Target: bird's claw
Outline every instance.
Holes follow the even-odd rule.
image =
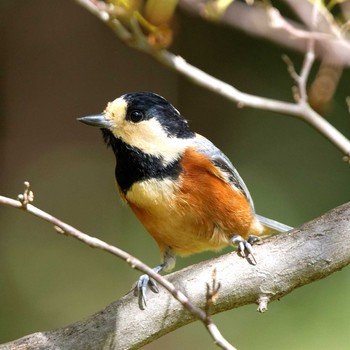
[[[261,237],[254,235],[249,235],[247,240],[250,244],[251,246],[257,244],[262,244],[263,241]]]
[[[237,244],[238,246],[238,251],[241,256],[245,258],[254,265],[258,264],[257,263],[252,251],[252,245],[262,241],[260,237],[254,235],[250,235],[247,240],[245,240],[239,235],[235,235],[231,240],[233,244]]]
[[[144,275],[140,276],[135,289],[136,293],[138,296],[138,301],[140,309],[144,310],[147,306],[147,299],[146,295],[148,286],[154,293],[159,293],[159,289],[157,284],[155,280],[145,273]]]

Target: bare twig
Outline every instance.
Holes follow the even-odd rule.
[[[106,8],[105,4],[99,1],[83,0],[74,0],[94,14],[112,28],[116,35],[127,44],[132,47],[151,55],[158,61],[188,78],[194,83],[210,90],[242,106],[246,106],[281,113],[300,118],[308,123],[337,147],[346,156],[350,155],[350,142],[347,138],[320,115],[310,107],[309,103],[290,103],[266,98],[248,94],[240,91],[234,87],[208,74],[187,62],[179,56],[177,56],[166,50],[158,50],[150,46],[147,41],[137,29],[137,23],[132,22],[133,32],[128,31],[115,17],[107,16]],[[309,57],[304,64],[304,75],[307,76],[308,72],[308,65],[312,64],[312,57]],[[102,10],[103,15],[99,14]]]
[[[294,98],[299,105],[304,105],[308,103],[307,85],[307,81],[313,64],[315,59],[315,54],[314,50],[315,46],[315,38],[311,36],[308,40],[307,49],[300,74],[297,73],[295,67],[293,63],[288,56],[284,55],[282,57],[287,65],[288,71],[292,77],[298,85],[297,90],[294,94]],[[312,17],[312,21],[315,23],[317,19],[318,10],[317,9],[318,4],[315,2],[313,9]]]
[[[331,34],[319,32],[312,32],[308,30],[301,29],[292,24],[291,22],[286,20],[275,7],[271,7],[267,9],[267,13],[270,18],[272,28],[280,29],[291,35],[292,37],[300,39],[306,39],[307,41],[312,40],[330,40],[334,38]]]
[[[300,118],[308,123],[342,151],[346,155],[350,154],[350,141],[326,120],[323,118],[307,104],[297,104],[280,101],[243,93],[232,86],[215,78],[186,62],[185,60],[166,51],[161,51],[156,58],[166,65],[176,70],[197,84],[215,92],[237,103],[241,106],[245,106],[282,113]]]
[[[350,113],[350,96],[349,96],[347,97],[346,98],[346,102],[348,109],[349,115]]]
[[[212,306],[213,306],[218,298],[221,285],[217,281],[217,271],[215,268],[212,272],[212,281],[211,286],[208,282],[207,284],[206,303],[205,311],[207,314],[207,316],[209,316],[211,311]]]
[[[299,75],[296,70],[295,66],[293,62],[288,55],[283,54],[282,57],[283,61],[286,63],[288,72],[294,81],[298,83],[299,81]]]
[[[250,265],[236,254],[230,253],[186,268],[168,275],[165,278],[186,292],[191,298],[191,302],[205,309],[207,302],[205,284],[213,285],[212,273],[215,268],[219,272],[216,277],[216,285],[221,283],[218,297],[210,307],[213,314],[250,304],[258,303],[260,312],[266,311],[268,302],[282,299],[286,295],[297,288],[325,277],[343,268],[350,263],[350,202],[332,210],[320,217],[290,232],[269,238],[261,245],[255,247],[254,253],[259,263],[255,265]],[[91,317],[60,329],[32,334],[7,344],[0,346],[0,350],[73,349],[115,349],[122,350],[139,348],[172,331],[197,319],[183,308],[165,289],[161,288],[159,294],[149,296],[149,304],[147,309],[141,312],[132,291]]]
[[[314,40],[310,39],[308,46],[307,52],[306,52],[301,72],[299,78],[299,87],[300,99],[298,102],[301,104],[305,104],[308,102],[307,87],[307,82],[313,63],[315,59],[314,48]]]
[[[70,225],[45,212],[29,203],[34,197],[28,181],[26,180],[24,193],[17,196],[22,200],[15,200],[4,196],[0,196],[0,204],[2,204],[23,210],[48,222],[54,225],[55,229],[58,233],[73,237],[86,244],[91,247],[103,250],[127,262],[131,267],[149,275],[161,285],[194,316],[203,322],[216,344],[223,349],[230,350],[235,350],[235,348],[225,340],[216,326],[208,317],[205,311],[191,303],[189,299],[178,289],[170,282],[138,259],[119,248],[111,245],[95,237],[92,237],[82,232]]]
[[[335,64],[342,66],[349,66],[350,58],[350,43],[346,36],[342,35],[343,31],[336,23],[323,15],[322,16],[321,30],[315,31],[313,27],[309,24],[311,15],[313,2],[302,0],[297,1],[293,0],[284,0],[297,14],[305,24],[289,19],[283,18],[278,10],[273,7],[266,9],[260,5],[259,1],[257,6],[248,6],[243,2],[235,1],[226,11],[220,19],[220,23],[233,27],[255,36],[264,38],[280,45],[285,46],[300,52],[306,52],[307,41],[312,38],[316,40],[319,45],[316,50],[316,56],[321,59],[331,53]],[[178,0],[182,9],[195,15],[202,15],[202,9],[206,1],[204,0]]]
[[[340,26],[336,22],[331,14],[324,5],[324,1],[317,0],[313,1],[301,1],[287,0],[283,0],[295,13],[305,25],[308,28],[313,31],[317,31],[318,33],[322,33],[331,35],[334,39],[338,39],[343,40],[344,44],[349,48],[349,43],[342,35],[342,31]],[[315,15],[317,15],[317,21],[315,21]],[[323,45],[326,41],[320,41]]]
[[[26,208],[29,203],[33,202],[34,198],[34,194],[33,193],[30,189],[30,185],[28,181],[25,181],[24,184],[25,188],[23,194],[19,194],[17,198],[21,203],[24,208]]]

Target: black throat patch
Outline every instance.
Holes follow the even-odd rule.
[[[147,154],[138,149],[128,145],[113,136],[111,132],[105,129],[102,129],[104,139],[108,146],[111,146],[116,157],[116,163],[115,176],[118,184],[124,194],[126,194],[133,184],[137,182],[153,178],[160,179],[169,178],[176,179],[181,172],[181,157],[168,165],[164,165],[161,158]]]

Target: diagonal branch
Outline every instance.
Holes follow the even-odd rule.
[[[254,253],[258,261],[257,266],[250,265],[243,259],[232,253],[194,265],[169,275],[165,278],[189,296],[192,303],[203,309],[207,306],[207,284],[212,285],[212,271],[216,270],[215,282],[220,288],[213,304],[210,308],[212,313],[216,313],[253,303],[259,303],[259,311],[265,311],[268,302],[280,299],[297,288],[323,278],[344,267],[350,263],[350,203],[347,203],[306,224],[291,232],[270,238],[262,245],[255,247]],[[170,332],[197,319],[186,310],[167,292],[162,287],[159,294],[150,294],[148,308],[141,312],[132,292],[90,317],[74,324],[57,330],[36,333],[6,344],[0,345],[0,350],[39,349],[101,349],[105,348],[126,349],[136,349]]]
[[[196,84],[214,92],[236,103],[240,106],[244,106],[281,113],[296,117],[308,123],[339,149],[344,155],[344,160],[350,159],[350,142],[346,137],[319,114],[306,102],[302,100],[298,103],[291,103],[248,94],[240,91],[233,86],[222,81],[212,76],[187,62],[181,57],[174,54],[164,49],[159,50],[151,46],[146,39],[138,29],[138,23],[130,19],[131,30],[125,28],[116,17],[109,14],[108,6],[103,2],[96,0],[74,0],[88,10],[109,26],[120,39],[128,45],[134,48],[150,55],[167,67],[176,71]],[[313,59],[306,61],[312,63]],[[303,72],[308,73],[308,69]]]
[[[267,9],[257,2],[255,7],[239,1],[235,1],[230,5],[222,16],[217,20],[221,23],[238,29],[254,36],[268,40],[300,52],[306,52],[307,42],[311,37],[319,43],[316,52],[317,57],[321,59],[326,55],[332,52],[332,58],[337,65],[344,66],[349,66],[350,58],[350,43],[346,36],[342,35],[341,30],[334,20],[330,19],[322,12],[322,20],[320,28],[316,31],[314,26],[310,25],[310,20],[314,1],[301,0],[297,1],[293,0],[283,0],[297,15],[305,24],[289,19],[285,19],[276,8],[272,7]],[[204,15],[202,10],[206,3],[206,0],[179,0],[179,5],[186,11],[194,15],[201,16],[209,21],[211,19]]]
[[[34,194],[30,189],[30,185],[28,181],[24,182],[25,188],[24,193],[19,195],[17,200],[2,196],[0,196],[0,203],[12,207],[23,210],[54,225],[55,229],[58,233],[73,237],[91,247],[103,250],[127,262],[131,267],[149,275],[162,286],[195,318],[201,320],[217,345],[221,348],[227,350],[236,350],[222,335],[207,313],[195,305],[178,289],[170,282],[138,259],[119,248],[111,245],[99,239],[86,234],[46,212],[30,204],[34,198]]]

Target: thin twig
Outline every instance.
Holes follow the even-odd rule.
[[[307,82],[313,63],[315,59],[314,48],[314,40],[310,39],[307,50],[302,67],[298,82],[300,96],[300,100],[297,102],[300,104],[306,104],[308,101],[307,86]]]
[[[301,39],[312,40],[330,40],[335,37],[328,33],[317,32],[313,32],[297,28],[285,19],[283,17],[278,10],[274,7],[267,8],[267,13],[270,18],[271,28],[282,29],[295,38]]]
[[[269,6],[261,6],[261,2],[255,2],[255,6],[247,6],[244,2],[238,1],[234,1],[219,20],[220,23],[235,28],[251,35],[271,41],[281,46],[288,47],[302,53],[306,53],[306,43],[308,39],[313,38],[320,44],[316,53],[321,60],[331,52],[334,63],[340,66],[349,66],[350,60],[350,42],[344,34],[337,21],[333,20],[332,16],[324,16],[325,10],[322,14],[322,24],[320,30],[316,31],[310,25],[310,18],[313,1],[301,0],[297,1],[293,0],[282,0],[291,7],[304,24],[299,21],[281,17],[279,11],[273,12],[275,8],[269,8],[270,2],[265,1]],[[196,16],[202,16],[202,10],[205,0],[179,0],[179,6],[184,10]]]
[[[286,63],[288,72],[294,81],[298,83],[299,81],[299,75],[296,70],[293,62],[288,55],[284,54],[282,56],[282,60]]]
[[[101,249],[127,262],[131,267],[149,275],[161,285],[193,315],[203,322],[216,344],[223,349],[228,350],[236,350],[232,345],[228,343],[222,335],[217,327],[212,321],[208,319],[206,312],[201,309],[190,302],[188,298],[170,282],[140,260],[119,248],[109,244],[95,237],[90,236],[86,234],[46,212],[28,203],[33,199],[33,193],[29,188],[29,182],[25,181],[25,193],[18,196],[23,200],[15,200],[4,196],[0,196],[0,203],[12,207],[23,210],[52,224],[58,233],[73,237],[91,247]],[[30,195],[30,199],[26,198]]]
[[[307,122],[343,152],[344,155],[350,155],[350,141],[332,125],[311,108],[309,104],[300,104],[284,102],[248,94],[241,92],[232,86],[215,78],[186,62],[185,60],[166,51],[160,51],[157,57],[159,61],[181,73],[195,83],[219,94],[239,104],[239,106],[244,106],[281,113],[297,117]]]
[[[298,105],[306,105],[308,102],[307,85],[307,81],[313,64],[315,59],[315,40],[312,36],[308,40],[306,53],[304,59],[301,70],[300,74],[297,73],[294,65],[291,59],[287,55],[283,55],[282,58],[287,65],[287,69],[293,80],[297,83],[297,87],[293,86],[293,94],[294,98]],[[315,3],[313,10],[312,22],[315,25],[317,18],[317,3]]]
[[[310,38],[307,45],[307,49],[304,60],[299,78],[299,85],[300,101],[297,101],[301,104],[305,104],[308,102],[307,87],[307,81],[313,64],[315,59],[315,38]],[[315,1],[312,12],[312,19],[311,19],[313,27],[316,27],[317,23],[317,18],[320,5],[318,1]]]
[[[130,46],[152,56],[164,65],[176,71],[192,81],[194,83],[210,90],[236,103],[240,106],[244,106],[281,113],[300,118],[308,123],[332,143],[346,156],[350,156],[350,141],[339,131],[320,115],[312,109],[308,103],[290,103],[243,93],[234,87],[208,74],[187,62],[181,57],[173,54],[166,50],[157,50],[153,48],[148,44],[146,39],[139,33],[137,38],[131,39],[137,34],[134,29],[133,33],[129,32],[116,18],[113,18],[105,11],[106,5],[100,1],[82,0],[74,0],[82,6],[86,8],[109,26],[121,40]],[[309,57],[304,65],[304,72],[306,75],[308,67],[312,62],[312,57]],[[99,13],[103,10],[103,16]],[[100,9],[100,2],[103,9]]]

